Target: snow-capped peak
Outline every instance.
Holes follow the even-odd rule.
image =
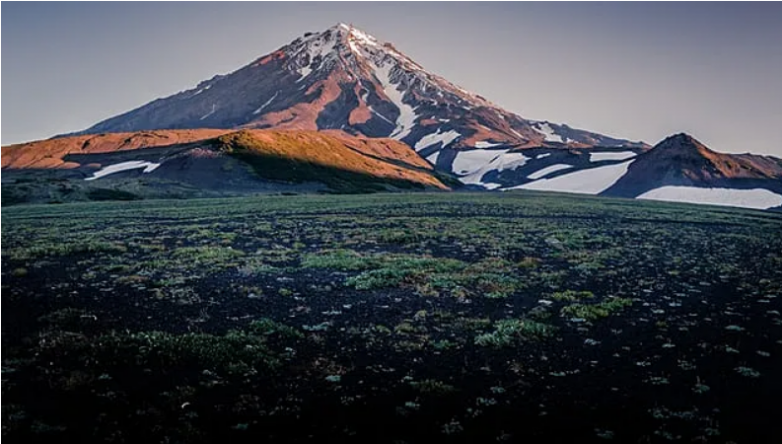
[[[394,84],[399,85],[405,97],[413,90],[420,97],[429,97],[429,102],[454,105],[470,109],[486,106],[495,107],[488,101],[457,86],[438,76],[425,71],[423,67],[398,50],[391,44],[380,40],[368,33],[350,24],[339,23],[321,32],[307,33],[280,50],[287,58],[285,65],[287,70],[298,73],[297,84],[306,78],[319,79],[327,77],[334,67],[340,66],[348,75],[348,79],[363,78],[367,80],[377,79],[377,69],[388,69]],[[313,76],[314,71],[322,74]]]
[[[197,126],[306,129],[310,130],[339,129],[372,137],[392,137],[419,148],[427,159],[437,150],[517,149],[554,146],[559,147],[620,146],[628,142],[544,121],[532,121],[500,108],[482,97],[428,71],[395,47],[350,24],[338,23],[319,32],[307,32],[279,49],[263,56],[237,71],[221,78],[207,81],[166,101],[165,113],[155,111],[160,104],[96,125],[92,130],[117,128],[123,130],[153,126],[181,128]],[[451,155],[438,158],[439,168],[447,168]],[[426,143],[432,138],[442,142]]]
[[[358,45],[376,47],[381,43],[373,36],[351,25],[343,23],[339,23],[329,28],[322,32],[316,33],[309,32],[304,34],[304,36],[294,41],[292,45],[301,44],[305,46],[316,44],[319,42],[328,41],[336,44],[338,43],[350,45]]]
[[[347,35],[346,37],[350,45],[362,45],[374,47],[378,46],[378,42],[376,38],[367,33],[356,28],[348,25],[347,31]]]

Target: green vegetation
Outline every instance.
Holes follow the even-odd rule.
[[[307,268],[329,268],[337,270],[348,271],[364,270],[373,267],[377,262],[373,258],[365,257],[354,251],[350,250],[339,249],[337,250],[308,254],[303,257],[301,262],[301,266]]]
[[[235,250],[229,247],[221,247],[203,246],[201,247],[184,247],[176,249],[172,252],[171,257],[176,260],[185,260],[194,262],[196,264],[211,263],[215,262],[219,263],[228,261],[243,256],[245,253],[239,250]]]
[[[626,298],[612,298],[602,302],[590,305],[577,303],[566,306],[562,308],[561,312],[563,316],[582,319],[589,321],[593,321],[610,316],[613,313],[631,305],[633,300]]]
[[[60,257],[90,254],[109,253],[122,253],[128,250],[121,242],[108,242],[87,240],[82,242],[64,243],[48,242],[28,248],[19,248],[10,250],[8,255],[15,260],[25,260],[46,257],[51,257],[55,256]]]
[[[551,299],[558,301],[574,301],[586,299],[590,299],[594,298],[594,294],[590,291],[578,291],[569,290],[562,292],[556,292],[552,294]]]
[[[494,323],[494,331],[476,336],[475,340],[475,344],[482,346],[498,348],[515,345],[520,341],[540,340],[552,336],[557,328],[550,325],[527,319],[504,319]]]
[[[295,328],[268,318],[264,318],[250,322],[249,328],[254,333],[267,336],[276,335],[287,338],[295,338],[300,339],[304,337],[302,333]]]
[[[445,437],[466,442],[582,441],[652,442],[668,439],[691,442],[777,442],[767,425],[776,421],[774,375],[778,374],[779,332],[782,314],[782,217],[774,213],[529,193],[415,193],[344,196],[310,195],[162,201],[153,200],[7,207],[3,213],[3,436],[14,442],[259,442],[330,440],[349,442],[439,442]]]

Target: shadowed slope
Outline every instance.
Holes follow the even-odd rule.
[[[247,130],[176,130],[66,137],[3,147],[2,152],[4,203],[81,200],[89,197],[93,190],[107,188],[122,193],[132,192],[139,197],[190,197],[261,192],[302,191],[363,192],[400,189],[447,189],[427,162],[420,158],[404,143],[387,139],[370,139],[354,137],[342,132]]]

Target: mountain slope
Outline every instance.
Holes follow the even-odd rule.
[[[150,103],[139,108],[96,124],[82,134],[129,132],[136,132],[127,140],[121,138],[123,149],[166,143],[156,139],[156,129],[175,129],[180,143],[194,142],[202,130],[211,139],[209,152],[252,166],[254,173],[279,181],[316,181],[335,190],[346,191],[366,187],[377,190],[389,184],[367,185],[377,180],[411,182],[425,186],[444,187],[430,168],[454,176],[470,189],[539,190],[648,199],[673,200],[764,208],[782,207],[782,161],[771,157],[715,153],[685,134],[670,137],[653,148],[641,142],[631,142],[544,121],[529,120],[509,112],[439,76],[433,74],[395,48],[351,26],[339,24],[320,33],[310,33],[228,75],[213,77],[191,89]],[[69,167],[76,155],[62,157],[62,147],[47,155],[23,150],[9,158],[9,163],[31,167],[51,164]],[[80,135],[81,150],[89,152],[99,140]],[[131,164],[137,173],[153,166],[146,163]],[[220,178],[225,175],[217,171],[211,177]],[[271,129],[291,132],[257,132]],[[251,132],[228,134],[238,130]],[[168,171],[164,166],[156,174]]]
[[[86,199],[96,190],[112,190],[118,196],[157,197],[177,197],[291,191],[363,192],[402,189],[447,189],[428,164],[403,143],[388,139],[374,139],[352,136],[340,131],[230,130],[163,130],[135,133],[113,133],[60,138],[2,147],[3,198],[5,204],[23,201],[57,201]]]
[[[527,173],[529,167],[539,168],[541,159],[549,165],[527,176],[527,182],[520,185],[502,188],[552,191],[657,200],[675,201],[767,209],[782,206],[782,159],[748,154],[726,154],[714,152],[689,135],[679,134],[667,138],[650,150],[643,152],[591,150],[587,153],[591,162],[584,162],[584,154],[576,150],[565,150],[542,159],[530,158],[518,172]]]
[[[219,130],[199,129],[197,130],[158,131],[148,131],[132,133],[115,133],[95,135],[86,135],[56,138],[13,145],[2,147],[2,169],[17,170],[28,169],[77,168],[82,165],[65,159],[70,154],[95,154],[116,152],[163,146],[172,146],[210,139],[229,132],[228,130]]]
[[[145,130],[167,128],[266,128],[314,130],[335,129],[371,137],[390,137],[405,142],[426,159],[445,149],[451,153],[443,156],[435,163],[440,171],[455,172],[449,161],[457,150],[500,148],[516,150],[535,147],[562,148],[585,148],[601,146],[647,149],[646,145],[552,123],[525,119],[453,84],[442,77],[432,74],[388,43],[384,43],[351,26],[339,24],[320,33],[308,33],[276,51],[260,58],[232,73],[202,82],[192,89],[155,101],[124,114],[105,120],[84,131],[90,133]]]
[[[713,151],[691,136],[682,133],[668,137],[646,153],[639,155],[622,178],[604,194],[625,197],[635,197],[649,190],[664,186],[676,186],[748,189],[760,186],[782,193],[782,160],[773,157],[748,154],[726,154]]]

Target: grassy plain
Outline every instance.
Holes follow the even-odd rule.
[[[109,202],[7,207],[2,211],[2,434],[13,442],[428,442],[603,442],[779,442],[782,380],[782,215],[755,211],[532,193],[319,195],[189,200]]]

